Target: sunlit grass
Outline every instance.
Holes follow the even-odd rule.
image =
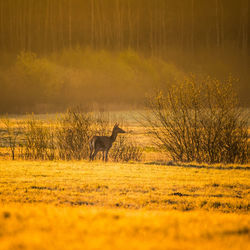
[[[240,168],[213,168],[205,165],[199,168],[192,165],[174,166],[143,164],[121,164],[96,162],[90,163],[85,161],[75,162],[66,162],[60,161],[50,162],[28,161],[0,161],[0,246],[6,249],[112,249],[247,249],[249,240],[249,179],[250,175],[247,165]]]
[[[198,211],[186,213],[175,211],[148,211],[116,209],[75,207],[59,207],[39,204],[35,205],[9,206],[0,208],[1,236],[0,244],[3,248],[10,249],[247,249],[249,237],[249,216],[240,214],[225,214],[202,212]]]

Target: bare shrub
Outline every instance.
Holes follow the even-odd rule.
[[[54,129],[50,126],[39,120],[37,120],[33,117],[26,119],[24,127],[24,138],[23,149],[22,153],[24,158],[26,159],[41,160],[51,160],[55,159],[56,155],[56,148],[54,136]]]
[[[7,117],[3,117],[1,120],[1,122],[3,125],[3,129],[4,130],[0,131],[2,141],[3,141],[6,146],[10,149],[12,160],[15,160],[15,153],[17,145],[18,137],[20,134],[21,133],[20,126],[18,126],[18,123],[13,121]]]
[[[60,159],[69,160],[75,159],[73,160],[87,159],[89,154],[89,140],[93,133],[91,128],[93,124],[93,117],[90,113],[85,111],[79,107],[74,108],[69,108],[67,112],[61,118],[58,123],[58,126],[56,134],[59,156]]]
[[[142,148],[140,147],[130,139],[129,139],[125,136],[119,136],[117,140],[112,147],[110,152],[110,156],[113,161],[117,162],[122,161],[122,162],[135,161],[141,161],[142,159]]]
[[[232,86],[233,80],[230,78],[224,82],[209,78],[203,79],[198,79],[197,77],[191,76],[182,83],[172,86],[165,95],[161,90],[154,95],[147,98],[146,105],[150,113],[143,116],[142,124],[147,128],[149,134],[153,135],[156,140],[156,144],[161,148],[169,152],[173,159],[178,161],[189,162],[194,161],[212,163],[246,163],[248,160],[247,154],[248,148],[247,139],[248,135],[247,130],[247,116],[238,105],[237,97]]]
[[[48,121],[44,122],[33,117],[26,119],[25,124],[23,129],[24,139],[23,145],[20,149],[20,156],[25,159],[46,160],[60,159],[65,160],[76,160],[87,159],[89,154],[89,138],[95,133],[104,133],[105,127],[105,122],[103,118],[98,116],[79,107],[70,107],[68,111],[59,118],[56,123]]]
[[[109,112],[101,111],[97,112],[93,112],[92,114],[93,120],[92,118],[93,123],[91,127],[92,131],[93,134],[98,136],[102,136],[107,135],[111,131],[113,124],[112,124]]]

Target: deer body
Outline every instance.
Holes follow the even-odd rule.
[[[125,131],[120,128],[119,127],[116,123],[113,129],[112,134],[111,136],[93,136],[89,143],[90,151],[90,160],[94,160],[95,157],[98,152],[101,151],[103,152],[103,162],[104,160],[107,161],[108,159],[108,153],[114,141],[116,140],[118,133],[125,133]]]

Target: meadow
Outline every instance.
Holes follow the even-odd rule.
[[[93,162],[85,160],[38,160],[25,159],[20,155],[19,142],[22,134],[17,138],[16,155],[16,160],[11,160],[11,152],[8,148],[8,141],[4,141],[0,148],[0,249],[179,249],[248,249],[250,245],[250,218],[249,214],[250,202],[249,164],[211,164],[183,163],[173,162],[166,153],[161,152],[155,148],[151,138],[145,135],[145,131],[135,119],[138,113],[131,114],[124,112],[120,113],[116,112],[110,114],[110,124],[113,125],[116,120],[126,121],[122,127],[127,131],[126,136],[132,139],[142,150],[142,156],[141,161],[116,162],[110,156],[110,162],[104,163],[98,159]],[[28,117],[14,116],[9,118],[15,130],[17,124],[22,124]],[[45,122],[43,126],[48,127],[51,121],[45,116],[35,116],[35,118]],[[5,132],[4,123],[0,129]]]
[[[249,185],[249,167],[245,165],[200,165],[190,164],[176,165],[172,164],[160,165],[149,163],[109,163],[81,161],[21,161],[0,160],[0,249],[7,249],[246,249],[250,248]]]
[[[29,250],[104,249],[197,250],[235,250],[250,249],[250,164],[249,81],[250,77],[249,62],[249,0],[230,1],[226,0],[201,1],[195,0],[61,0],[0,0],[0,250]],[[88,144],[94,136],[106,136],[112,134],[110,139],[99,138],[99,149],[109,149],[109,162],[101,162],[101,151],[91,163],[92,149],[97,149],[95,142]],[[118,124],[126,133],[119,133]]]

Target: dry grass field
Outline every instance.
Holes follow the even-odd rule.
[[[157,165],[142,163],[131,164],[78,161],[50,161],[20,161],[0,160],[0,249],[215,249],[250,249],[250,228],[249,203],[250,199],[249,166],[242,166],[185,165],[179,166]]]

